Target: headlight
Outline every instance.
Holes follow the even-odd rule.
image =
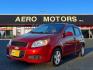
[[[32,48],[39,47],[41,47],[47,45],[49,41],[49,39],[43,39],[45,40],[40,40],[36,41],[32,44]]]
[[[11,39],[7,45],[7,47],[11,45],[12,40]]]

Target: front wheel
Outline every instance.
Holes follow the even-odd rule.
[[[51,60],[53,65],[56,66],[60,65],[62,60],[62,52],[60,48],[56,48],[58,49],[55,49],[53,53],[52,58]]]

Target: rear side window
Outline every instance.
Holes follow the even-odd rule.
[[[75,27],[74,29],[75,31],[75,35],[77,36],[81,35],[80,29]]]

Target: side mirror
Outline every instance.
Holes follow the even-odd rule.
[[[71,36],[73,36],[73,33],[71,32],[66,32],[65,34],[64,32],[64,37]]]

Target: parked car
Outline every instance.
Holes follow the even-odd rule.
[[[57,66],[61,64],[62,60],[63,57],[68,55],[73,54],[84,56],[84,51],[85,45],[84,38],[80,29],[80,28],[72,24],[67,23],[69,24],[55,23],[56,24],[51,23],[53,24],[43,24],[37,27],[28,33],[25,34],[14,39],[10,40],[9,44],[7,46],[7,54],[8,58],[15,60],[26,61],[24,62],[33,63],[41,63],[50,62],[55,66]]]

